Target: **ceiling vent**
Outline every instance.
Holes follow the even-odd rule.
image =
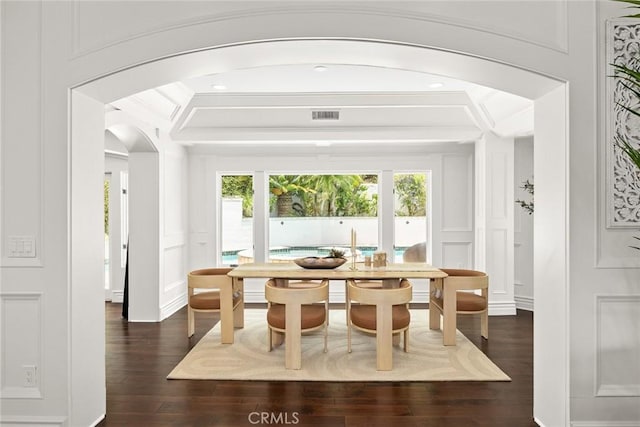
[[[337,110],[323,110],[319,111],[312,111],[312,120],[339,120],[339,111]]]

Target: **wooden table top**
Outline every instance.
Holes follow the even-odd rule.
[[[335,269],[305,269],[292,262],[290,263],[251,263],[241,264],[227,274],[232,277],[243,278],[273,278],[296,279],[333,279],[337,280],[354,279],[384,279],[407,278],[442,278],[448,275],[437,268],[425,263],[409,263],[389,264],[384,267],[365,267],[363,263],[356,263],[356,270],[352,270],[350,261]]]

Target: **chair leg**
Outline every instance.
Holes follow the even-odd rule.
[[[409,346],[409,329],[407,328],[404,332],[403,342],[404,346],[404,352],[408,352]]]
[[[273,349],[273,333],[272,329],[268,326],[268,331],[267,329],[268,337],[268,350],[270,353]]]
[[[324,327],[324,353],[327,353],[328,349],[327,345],[328,335],[328,313],[326,316],[326,319]]]
[[[481,335],[486,339],[488,339],[488,310],[485,310],[481,315]]]
[[[194,320],[194,313],[193,309],[189,306],[188,307],[188,336],[189,338],[194,335],[195,329]]]
[[[350,353],[352,352],[351,345],[351,328],[352,328],[351,324],[350,319],[347,319],[347,339],[348,349],[348,353]]]

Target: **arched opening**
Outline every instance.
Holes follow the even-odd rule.
[[[471,56],[404,44],[355,40],[285,40],[242,44],[178,55],[130,68],[93,81],[75,89],[91,107],[77,109],[73,97],[72,122],[79,122],[84,114],[101,115],[100,106],[129,94],[184,78],[244,68],[283,64],[349,64],[429,72],[466,80],[493,87],[534,100],[536,106],[535,129],[535,156],[547,163],[536,162],[536,215],[534,264],[535,278],[534,284],[537,301],[545,301],[545,306],[536,306],[534,341],[536,350],[534,376],[541,372],[562,379],[566,387],[535,382],[534,415],[540,418],[565,419],[567,411],[567,296],[567,227],[566,223],[568,192],[568,141],[566,135],[566,90],[561,82],[529,71]],[[72,134],[72,171],[75,166],[79,172],[73,179],[79,179],[93,167],[99,167],[100,158],[94,147],[88,156]],[[87,249],[83,240],[72,239],[72,259]],[[92,310],[93,303],[73,309],[71,321],[84,319],[84,310]],[[71,294],[73,299],[84,295],[72,272]],[[104,341],[104,331],[96,326],[93,330],[92,339]],[[101,354],[95,354],[91,363],[102,364]],[[72,219],[72,235],[79,230]],[[82,374],[72,370],[72,379]],[[79,332],[72,331],[72,341]],[[557,313],[564,313],[558,320]]]

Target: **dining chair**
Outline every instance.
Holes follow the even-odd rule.
[[[289,286],[278,286],[276,279],[269,279],[265,285],[265,295],[268,305],[267,316],[269,351],[274,348],[274,333],[284,334],[285,346],[285,369],[301,369],[301,336],[303,332],[308,332],[324,328],[324,352],[327,352],[329,284],[329,280],[323,280],[319,283],[310,281],[300,281],[289,283]]]
[[[427,262],[426,251],[426,242],[421,242],[408,247],[403,253],[403,262]]]
[[[399,338],[401,332],[403,336],[404,351],[408,353],[409,343],[409,336],[410,314],[408,305],[412,298],[412,285],[407,279],[402,279],[396,287],[384,287],[380,281],[356,281],[349,279],[347,285],[348,289],[347,300],[347,316],[348,352],[351,353],[351,334],[353,328],[376,335],[376,369],[380,371],[391,370],[393,365],[392,356],[394,340],[394,336]]]
[[[229,326],[242,327],[240,311],[244,309],[244,300],[241,292],[234,292],[232,278],[226,275],[232,268],[206,268],[192,271],[188,273],[188,337],[193,336],[195,329],[195,312],[220,312],[221,343],[233,343],[233,329]],[[229,337],[227,331],[231,331]]]
[[[429,305],[430,329],[441,329],[441,314],[443,319],[443,345],[456,345],[456,330],[457,314],[479,314],[481,318],[481,336],[488,340],[488,277],[486,273],[481,271],[461,269],[439,269],[449,275],[441,280],[431,280],[430,300]],[[474,290],[479,290],[481,295],[475,294]]]

